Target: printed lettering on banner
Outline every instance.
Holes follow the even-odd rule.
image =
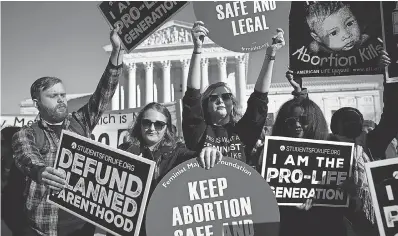
[[[263,161],[261,174],[269,184],[273,190],[279,205],[289,206],[302,205],[308,198],[314,198],[313,206],[339,207],[348,207],[348,195],[341,187],[351,176],[352,172],[353,152],[354,145],[350,143],[315,140],[271,136],[267,136],[265,140]]]
[[[368,179],[370,191],[372,196],[372,200],[375,211],[380,236],[394,236],[398,235],[398,157],[389,159],[371,162],[365,164],[366,172]]]
[[[179,165],[169,172],[159,183],[154,191],[147,208],[146,223],[146,235],[151,236],[165,235],[180,236],[223,235],[237,235],[248,236],[259,235],[265,232],[270,236],[277,236],[279,232],[279,209],[275,198],[269,186],[257,171],[243,162],[227,157],[225,157],[212,168],[206,169],[200,166],[196,159],[189,160]]]
[[[130,52],[149,36],[152,33],[162,25],[187,4],[187,1],[108,1],[104,1],[98,5],[99,9],[109,25],[113,28],[120,27],[120,28],[118,33],[122,42],[123,46],[126,51]]]
[[[2,129],[9,126],[21,127],[26,125],[29,126],[33,124],[37,117],[36,115],[1,115],[0,120],[0,129]]]
[[[381,13],[379,2],[354,2],[346,1],[340,2],[299,1],[291,3],[291,8],[289,18],[289,59],[290,69],[295,72],[298,76],[305,77],[318,77],[384,74],[383,68],[379,67],[379,60],[380,52],[383,48],[382,34],[380,17]],[[333,9],[334,14],[326,14]]]
[[[226,49],[233,51],[246,53],[265,49],[268,41],[271,41],[272,36],[276,34],[276,29],[278,22],[276,17],[281,11],[276,1],[204,1],[202,2],[193,2],[194,11],[197,19],[205,23],[205,27],[209,30],[209,38],[217,44]]]
[[[138,236],[143,218],[144,213],[155,166],[155,162],[108,146],[68,131],[63,130],[61,137],[54,167],[65,174],[67,183],[65,188],[57,193],[51,190],[47,200],[51,203],[72,214],[115,235],[131,235]]]

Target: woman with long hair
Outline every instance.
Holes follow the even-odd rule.
[[[208,168],[213,167],[216,162],[222,158],[221,153],[216,149],[212,147],[203,148],[200,152],[188,150],[183,143],[176,143],[175,133],[173,127],[171,115],[168,109],[161,104],[153,102],[148,104],[140,111],[130,129],[125,143],[122,144],[118,147],[123,150],[142,157],[156,162],[155,170],[149,195],[149,198],[153,191],[161,179],[171,170],[178,165],[190,159],[199,157],[206,162],[205,163],[201,162],[202,166]],[[145,231],[145,227],[141,227],[140,236],[146,235]]]
[[[276,136],[322,140],[326,140],[328,136],[328,128],[327,123],[322,111],[318,105],[308,97],[308,92],[304,89],[302,90],[300,85],[293,79],[293,72],[289,70],[285,75],[294,89],[293,94],[294,98],[284,103],[280,108],[276,117],[272,130],[272,136]],[[299,206],[280,206],[280,236],[294,236],[298,235],[315,236],[342,236],[346,234],[346,231],[343,218],[343,212],[339,209],[329,209],[322,207],[312,207],[315,199],[307,199],[306,202]]]
[[[183,98],[183,119],[182,123],[185,142],[188,148],[192,150],[198,150],[208,146],[215,147],[222,152],[223,155],[240,160],[244,162],[249,162],[247,157],[251,152],[261,134],[267,115],[268,93],[271,81],[273,66],[276,53],[285,43],[283,37],[283,31],[278,29],[277,34],[273,39],[273,45],[267,46],[264,62],[258,79],[255,85],[254,91],[248,100],[246,113],[242,116],[240,108],[233,93],[226,83],[220,82],[212,84],[201,94],[200,90],[201,85],[200,62],[202,58],[202,50],[204,38],[208,35],[208,31],[200,21],[194,24],[192,31],[192,35],[194,44],[194,48],[190,64],[187,85],[187,90]]]
[[[175,132],[173,131],[173,127],[171,115],[168,109],[161,104],[153,102],[147,105],[140,111],[130,129],[127,137],[127,141],[119,146],[119,148],[137,155],[141,155],[145,158],[152,160],[156,162],[156,167],[153,179],[154,183],[151,187],[155,187],[158,181],[168,173],[171,169],[185,161],[200,156],[208,156],[212,157],[219,154],[215,148],[208,148],[197,151],[192,151],[186,148],[184,144],[176,142]]]

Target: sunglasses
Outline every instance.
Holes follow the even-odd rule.
[[[147,119],[143,119],[142,118],[141,123],[144,129],[149,129],[152,125],[153,124],[156,131],[161,131],[167,124],[165,122],[159,121],[152,122],[152,121]]]
[[[293,126],[298,122],[303,125],[308,125],[309,123],[308,117],[306,116],[300,116],[296,117],[290,117],[285,120],[285,123],[289,126]]]
[[[224,93],[220,95],[214,94],[215,95],[211,95],[210,94],[209,99],[212,103],[213,102],[217,100],[221,97],[221,98],[223,101],[227,101],[231,100],[232,96],[232,93]]]

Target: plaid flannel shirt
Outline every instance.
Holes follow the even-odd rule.
[[[38,183],[38,172],[44,167],[52,167],[56,158],[57,149],[59,144],[59,140],[56,134],[40,118],[38,125],[44,132],[46,143],[46,148],[49,145],[45,152],[40,153],[39,147],[36,146],[34,132],[33,128],[25,126],[13,136],[13,148],[15,161],[17,166],[27,177],[27,186],[25,190],[26,202],[25,208],[30,225],[38,234],[43,235],[56,236],[58,223],[58,207],[51,204],[46,201],[50,189],[46,185]],[[98,122],[101,116],[108,106],[114,94],[118,84],[118,79],[122,71],[121,66],[114,66],[109,62],[94,93],[92,95],[87,103],[77,111],[67,116],[63,123],[63,129],[76,132],[76,123],[80,124],[83,128],[85,133],[79,135],[84,135],[88,137]],[[72,119],[78,121],[71,124]]]

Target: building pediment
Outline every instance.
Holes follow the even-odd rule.
[[[167,22],[159,28],[139,45],[137,46],[135,50],[140,49],[147,49],[163,47],[176,47],[180,46],[193,45],[191,31],[193,24],[191,23],[173,20]],[[215,43],[206,36],[204,44],[213,44]],[[111,44],[104,47],[105,51],[111,51],[112,49]]]

